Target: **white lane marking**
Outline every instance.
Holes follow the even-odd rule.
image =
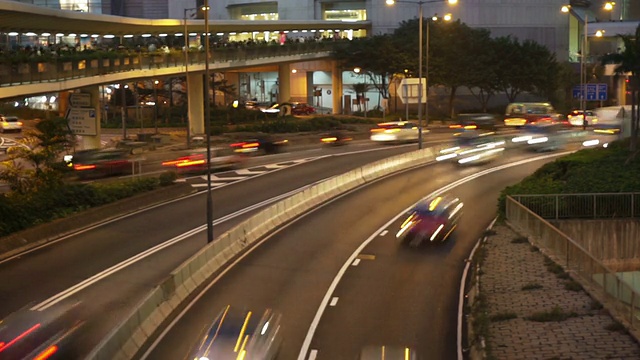
[[[289,167],[286,165],[273,164],[269,164],[267,165],[260,166],[258,167],[263,167],[269,169],[279,169]],[[259,166],[255,166],[253,167],[257,167]]]
[[[381,237],[386,235],[388,232],[388,230],[385,230],[381,232],[380,235]]]
[[[241,176],[231,177],[233,176],[225,177],[219,177],[213,174],[211,174],[211,181],[218,181],[222,180],[225,181],[234,181],[246,179],[246,176]],[[207,176],[205,175],[200,177],[200,178],[204,180],[207,180]]]
[[[487,236],[484,236],[477,241],[469,256],[465,261],[466,262],[461,279],[459,294],[458,314],[457,325],[457,360],[464,360],[463,354],[462,343],[462,322],[464,310],[464,300],[465,296],[464,294],[466,279],[473,257],[477,249],[482,241],[486,240]],[[486,230],[490,230],[494,225],[498,218],[494,218],[486,229]]]
[[[206,230],[206,224],[205,224],[184,233],[157,245],[123,261],[88,278],[32,307],[31,310],[44,310],[107,277],[118,271],[123,269],[140,261],[153,254],[179,242],[200,232]],[[281,195],[271,198],[215,220],[212,224],[217,225],[259,208],[273,203],[302,191],[303,191],[314,184],[310,184]]]
[[[233,183],[231,182],[211,182],[211,187],[215,188],[217,187],[219,187]],[[206,188],[208,184],[204,183],[194,183],[189,185],[193,186],[191,187],[198,188]]]
[[[338,297],[334,297],[331,299],[330,306],[332,306],[333,307],[337,305],[339,299]]]
[[[318,352],[318,350],[314,349],[312,349],[309,356],[308,360],[315,360],[317,356]]]
[[[343,265],[330,285],[322,301],[310,326],[297,359],[304,360],[309,350],[310,344],[331,296],[350,265],[366,246],[385,229],[411,209],[417,202],[402,211],[376,231],[359,246],[351,255]],[[425,199],[439,193],[445,192],[458,186],[490,173],[499,171],[504,169],[550,158],[564,155],[574,152],[572,151],[540,156],[533,158],[518,161],[513,163],[501,165],[493,168],[487,169],[477,173],[455,181],[431,193],[422,199]]]
[[[239,169],[241,170],[236,170],[235,173],[239,175],[254,175],[261,174],[267,172],[266,170],[257,170],[243,169]]]
[[[354,260],[352,264],[352,266],[358,266],[361,260],[361,259],[358,258]]]

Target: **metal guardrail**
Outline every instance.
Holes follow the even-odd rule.
[[[79,52],[72,56],[53,58],[38,57],[21,61],[9,58],[0,59],[0,86],[6,86],[60,81],[78,78],[96,76],[135,70],[168,68],[184,66],[186,62],[184,52],[174,51],[169,53],[134,53],[105,52],[85,53]],[[300,55],[331,51],[334,47],[334,42],[310,42],[280,45],[270,45],[250,46],[234,48],[211,48],[211,63],[224,63],[278,57]],[[190,51],[188,57],[190,65],[205,64],[206,54],[201,51]]]
[[[581,246],[543,218],[518,201],[516,197],[506,196],[506,217],[510,224],[519,231],[530,235],[530,241],[545,251],[547,255],[570,272],[610,311],[620,320],[626,323],[637,335],[640,330],[640,294],[619,275],[608,268],[600,261],[590,254]]]
[[[609,218],[613,219],[630,218],[640,218],[640,193],[595,193],[591,194],[553,194],[531,195],[513,195],[513,198],[544,219],[602,219]]]

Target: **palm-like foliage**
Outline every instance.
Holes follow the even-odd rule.
[[[624,45],[624,50],[618,53],[605,55],[602,59],[603,64],[618,64],[615,69],[615,73],[620,75],[631,73],[630,86],[632,101],[631,133],[630,150],[634,153],[637,149],[638,130],[640,125],[640,116],[638,104],[638,97],[640,81],[640,24],[636,29],[635,35],[618,35]]]

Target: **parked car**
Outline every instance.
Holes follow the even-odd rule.
[[[292,114],[295,115],[308,115],[313,114],[317,111],[316,110],[315,108],[306,103],[295,102],[291,104],[292,106]]]
[[[180,173],[195,173],[206,172],[208,168],[207,160],[207,152],[206,148],[195,149],[189,154],[175,159],[162,162],[163,166],[172,168]],[[233,149],[217,147],[211,149],[211,162],[210,166],[212,170],[240,168],[246,161],[246,156],[234,152]]]
[[[379,123],[376,128],[372,129],[370,138],[372,141],[389,143],[396,142],[402,142],[417,141],[419,136],[418,126],[414,123],[401,121],[391,122]],[[428,131],[423,128],[423,135]]]
[[[521,102],[523,103],[512,103],[508,105],[506,109],[504,122],[505,126],[510,126],[521,127],[528,124],[545,123],[551,123],[562,122],[563,116],[556,111],[550,103]]]
[[[69,158],[67,156],[67,166],[72,167],[79,179],[86,179],[131,174],[133,165],[129,157],[129,151],[122,149],[92,149],[86,150],[78,151]]]
[[[195,344],[185,359],[235,360],[239,359],[252,360],[272,360],[276,358],[282,342],[281,319],[281,314],[270,309],[260,312],[254,312],[236,307],[226,306],[218,313],[209,326],[205,327],[200,335],[192,340]]]
[[[586,126],[598,124],[598,118],[594,111],[587,110],[585,113],[581,110],[574,110],[567,116],[569,123],[573,126],[583,126],[583,113],[585,114],[585,118],[587,122]]]
[[[487,113],[468,113],[466,114],[458,114],[457,117],[456,122],[449,126],[452,129],[464,129],[469,130],[478,129],[495,130],[497,121],[495,115]]]
[[[459,198],[444,194],[420,201],[410,211],[408,217],[405,219],[396,235],[397,238],[412,246],[417,246],[424,243],[433,243],[444,242],[449,238],[456,228],[461,217],[462,213],[463,204]]]
[[[22,130],[23,124],[17,116],[10,116],[0,115],[0,133],[11,132],[21,132]]]
[[[270,136],[261,136],[248,139],[234,143],[230,145],[235,152],[245,154],[274,154],[282,152],[285,146],[286,146],[290,143],[287,139],[277,138]]]

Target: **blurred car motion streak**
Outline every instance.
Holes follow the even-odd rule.
[[[162,165],[166,167],[170,167],[180,173],[201,172],[205,172],[207,169],[207,152],[205,148],[198,149],[195,149],[191,154],[172,160],[162,162]],[[241,155],[234,152],[233,149],[223,148],[211,148],[211,170],[240,168],[246,160],[246,156]]]
[[[504,140],[496,136],[494,132],[480,132],[476,130],[469,130],[454,134],[455,141],[453,147],[442,149],[439,156],[435,158],[438,161],[452,160],[461,165],[485,163],[494,159],[503,154],[506,144]]]
[[[406,142],[417,141],[419,136],[419,130],[417,125],[413,123],[400,121],[396,121],[394,122],[378,123],[377,128],[371,129],[371,133],[370,137],[371,141],[392,143],[397,142]],[[423,134],[427,134],[428,130],[423,128]]]
[[[74,311],[75,305],[68,307],[54,309],[50,308],[42,311],[23,309],[11,314],[0,322],[0,359],[7,360],[19,359],[52,360],[75,359],[77,355],[70,346],[73,337],[80,332],[83,322],[75,318]]]
[[[286,139],[276,139],[267,136],[263,136],[234,143],[229,146],[237,153],[248,154],[274,154],[282,152],[285,146],[287,146],[290,142]]]
[[[195,344],[186,359],[205,360],[271,360],[276,358],[282,341],[281,328],[281,314],[268,309],[261,313],[256,313],[238,308],[225,306],[210,324],[205,325]]]
[[[347,145],[353,138],[340,131],[335,131],[322,135],[321,141],[324,145],[333,146]]]
[[[68,167],[72,168],[79,179],[86,179],[131,174],[133,171],[132,167],[133,165],[129,157],[129,151],[121,149],[106,149],[104,150],[96,149],[78,151],[71,156],[64,157]]]
[[[439,195],[432,198],[420,201],[410,210],[409,215],[404,221],[396,235],[397,238],[412,246],[418,246],[423,243],[443,242],[447,240],[456,228],[462,214],[463,203],[457,198],[447,195]]]
[[[417,360],[421,359],[417,356],[417,352],[413,349],[408,347],[396,346],[386,346],[367,346],[362,349],[358,358],[358,360]]]

